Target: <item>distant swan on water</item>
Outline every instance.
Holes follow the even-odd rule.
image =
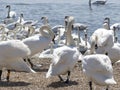
[[[98,4],[102,5],[106,4],[107,0],[98,0],[92,3],[94,4]]]
[[[91,6],[91,4],[96,5],[105,5],[107,1],[108,0],[98,0],[91,2],[91,0],[89,0],[89,6]]]
[[[8,8],[7,16],[4,21],[5,24],[8,24],[14,22],[14,18],[15,19],[17,15],[15,11],[11,11],[11,7],[12,6],[8,5],[5,7]]]

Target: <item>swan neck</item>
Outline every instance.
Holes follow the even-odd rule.
[[[7,18],[10,18],[10,5],[8,8],[8,14]]]
[[[66,40],[67,38],[66,42],[67,40],[67,45],[75,45],[75,43],[71,34],[72,28],[72,23],[73,25],[72,21],[68,23],[68,25],[66,35]]]
[[[80,43],[81,42],[80,37],[80,30],[78,26],[78,42]]]
[[[44,28],[40,28],[40,32],[42,36],[49,38],[51,38],[51,41],[54,37],[54,32],[52,31],[50,26],[49,25],[45,25],[41,27],[46,27]],[[49,33],[44,32],[47,31]]]
[[[87,33],[85,33],[85,44],[87,47]]]

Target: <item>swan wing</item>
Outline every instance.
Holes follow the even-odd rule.
[[[18,40],[11,40],[7,41],[1,41],[0,46],[0,52],[1,50],[0,55],[2,57],[10,58],[17,57],[25,57],[31,53],[28,47],[22,42]]]

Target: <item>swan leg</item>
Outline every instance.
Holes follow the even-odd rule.
[[[110,87],[108,86],[107,85],[106,90],[110,90],[108,88]]]
[[[26,61],[25,57],[23,60],[26,62],[28,61],[28,62],[33,69],[34,64],[33,66],[33,64],[28,57]]]
[[[59,75],[58,76],[60,80],[60,81],[64,81],[62,77]]]
[[[27,59],[29,63],[31,66],[32,69],[34,65],[30,60],[30,58]]]
[[[68,72],[67,81],[66,79],[65,83],[69,83],[70,75],[71,74],[69,70]]]
[[[90,80],[89,84],[90,90],[92,90],[92,82]]]
[[[2,71],[1,69],[0,72],[0,80],[1,82]]]
[[[6,80],[7,78],[7,82],[9,82],[10,72],[10,70],[8,70],[7,76]]]

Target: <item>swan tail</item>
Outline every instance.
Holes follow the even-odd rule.
[[[21,59],[17,59],[16,61],[11,62],[10,66],[12,70],[24,72],[33,73],[37,73],[33,70],[32,69],[29,65],[28,66],[26,62],[24,62],[22,58]]]
[[[115,80],[113,79],[115,78],[110,78],[112,79],[107,79],[105,82],[110,85],[115,84],[117,84]]]

